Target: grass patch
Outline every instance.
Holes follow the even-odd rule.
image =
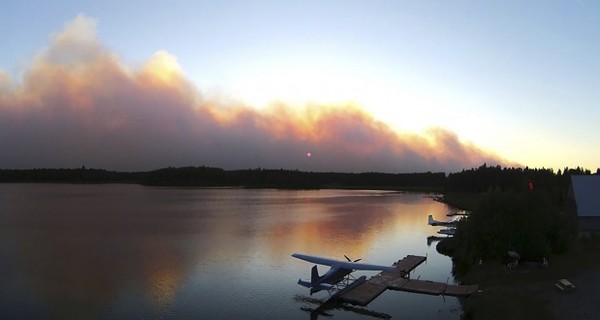
[[[483,292],[462,300],[464,319],[556,319],[546,298],[557,293],[554,283],[559,279],[576,277],[589,270],[600,267],[600,237],[593,236],[588,238],[579,239],[568,253],[550,258],[548,267],[543,267],[538,264],[522,263],[514,270],[507,270],[504,264],[499,261],[486,262],[481,266],[473,266],[468,273],[460,277],[461,282],[465,284],[479,284]]]
[[[495,289],[497,290],[489,290],[484,294],[471,297],[463,304],[464,319],[481,319],[498,320],[511,319],[515,320],[522,319],[556,319],[551,311],[545,306],[543,302],[536,299],[536,297],[524,292],[516,292],[509,290]]]

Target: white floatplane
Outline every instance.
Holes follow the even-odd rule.
[[[444,226],[448,227],[455,226],[457,222],[456,220],[442,221],[435,220],[432,215],[429,215],[428,218],[428,224],[431,226]]]
[[[347,261],[338,260],[314,256],[297,253],[293,253],[292,257],[316,264],[322,265],[330,266],[330,269],[324,275],[319,275],[318,272],[317,265],[313,266],[311,270],[311,277],[310,281],[299,279],[298,284],[311,289],[310,290],[310,294],[323,290],[329,291],[335,288],[338,283],[344,279],[351,273],[356,270],[366,270],[377,271],[390,270],[396,267],[392,266],[386,266],[370,264],[358,263],[361,259],[352,260],[346,256],[345,257]]]
[[[436,232],[439,234],[443,234],[449,236],[454,236],[456,231],[456,229],[454,228],[444,228],[446,229],[442,229]]]
[[[450,217],[459,216],[465,216],[469,214],[469,211],[463,210],[455,210],[447,213],[446,216]]]

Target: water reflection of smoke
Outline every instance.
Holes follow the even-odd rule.
[[[430,228],[427,224],[427,215],[433,213],[437,216],[443,213],[444,207],[419,194],[394,196],[394,194],[383,193],[370,196],[329,198],[319,198],[311,205],[306,203],[301,212],[294,212],[295,208],[291,207],[286,215],[304,215],[305,219],[296,219],[274,225],[269,231],[270,240],[266,243],[271,245],[270,251],[282,253],[304,250],[313,254],[329,256],[337,255],[343,258],[343,254],[358,258],[365,257],[380,234],[426,233]]]
[[[48,308],[51,317],[61,319],[98,318],[123,290],[130,290],[134,292],[143,292],[157,310],[145,310],[151,313],[168,307],[181,283],[196,261],[195,254],[191,254],[183,234],[202,232],[193,218],[181,214],[175,219],[159,218],[160,214],[152,214],[152,206],[144,206],[140,199],[136,199],[141,206],[124,217],[115,213],[123,211],[122,204],[127,208],[127,203],[115,203],[118,192],[105,198],[70,197],[61,209],[51,204],[46,210],[47,201],[38,198],[34,203],[24,197],[13,202],[13,206],[22,206],[9,212],[19,215],[7,217],[3,233],[14,248],[7,258],[15,262],[7,272],[17,275],[26,285],[33,296]],[[55,189],[68,188],[63,191],[69,193],[79,186],[56,186]]]
[[[0,293],[18,292],[19,306],[10,308],[33,318],[153,318],[201,310],[210,315],[241,315],[241,311],[258,313],[275,301],[282,304],[275,311],[281,314],[291,307],[281,300],[286,293],[295,292],[297,278],[309,269],[303,264],[294,262],[289,255],[296,251],[340,258],[345,254],[355,259],[362,258],[374,263],[390,263],[405,253],[417,253],[409,242],[411,237],[423,246],[427,214],[443,215],[444,206],[418,195],[383,195],[357,191],[357,197],[350,196],[354,191],[327,190],[295,191],[233,189],[186,189],[150,188],[133,185],[28,185],[0,185],[0,206],[8,210],[0,211],[0,279],[3,286]],[[232,307],[225,310],[219,305],[224,300]],[[425,271],[433,263],[422,267]]]

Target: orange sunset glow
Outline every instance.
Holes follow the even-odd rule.
[[[314,1],[206,1],[4,1],[0,15],[0,319],[304,319],[308,318],[455,319],[522,315],[526,318],[585,318],[595,306],[594,265],[594,230],[600,219],[589,196],[600,189],[594,179],[600,176],[599,108],[600,1]]]
[[[512,164],[491,152],[462,141],[456,134],[439,127],[420,134],[398,131],[376,118],[360,105],[348,103],[336,104],[311,103],[300,107],[280,102],[258,109],[238,101],[207,97],[187,79],[176,57],[165,51],[159,51],[139,68],[129,67],[97,39],[95,21],[80,15],[51,37],[50,46],[37,55],[20,82],[3,75],[0,105],[0,134],[9,138],[0,140],[1,148],[13,151],[3,157],[2,166],[10,168],[87,166],[121,170],[150,169],[167,166],[204,165],[232,168],[270,167],[320,171],[404,171],[449,170],[477,166],[485,162],[492,164]],[[311,150],[309,162],[305,150]]]

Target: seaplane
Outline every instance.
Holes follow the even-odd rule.
[[[442,221],[435,220],[432,215],[429,215],[428,218],[428,224],[431,226],[440,226],[451,227],[456,226],[457,221],[456,220]]]
[[[337,289],[335,286],[356,270],[364,270],[377,271],[390,270],[396,267],[392,266],[386,266],[362,263],[358,263],[361,259],[353,260],[346,256],[344,256],[347,261],[338,260],[303,254],[299,253],[293,253],[292,257],[302,260],[320,265],[330,266],[330,269],[324,275],[319,275],[317,265],[314,265],[311,271],[311,277],[310,281],[299,279],[298,284],[310,289],[310,294],[325,290],[331,293],[331,290]]]
[[[442,229],[436,232],[439,234],[441,234],[449,236],[454,236],[456,232],[456,229],[454,228],[444,228],[446,229]]]

